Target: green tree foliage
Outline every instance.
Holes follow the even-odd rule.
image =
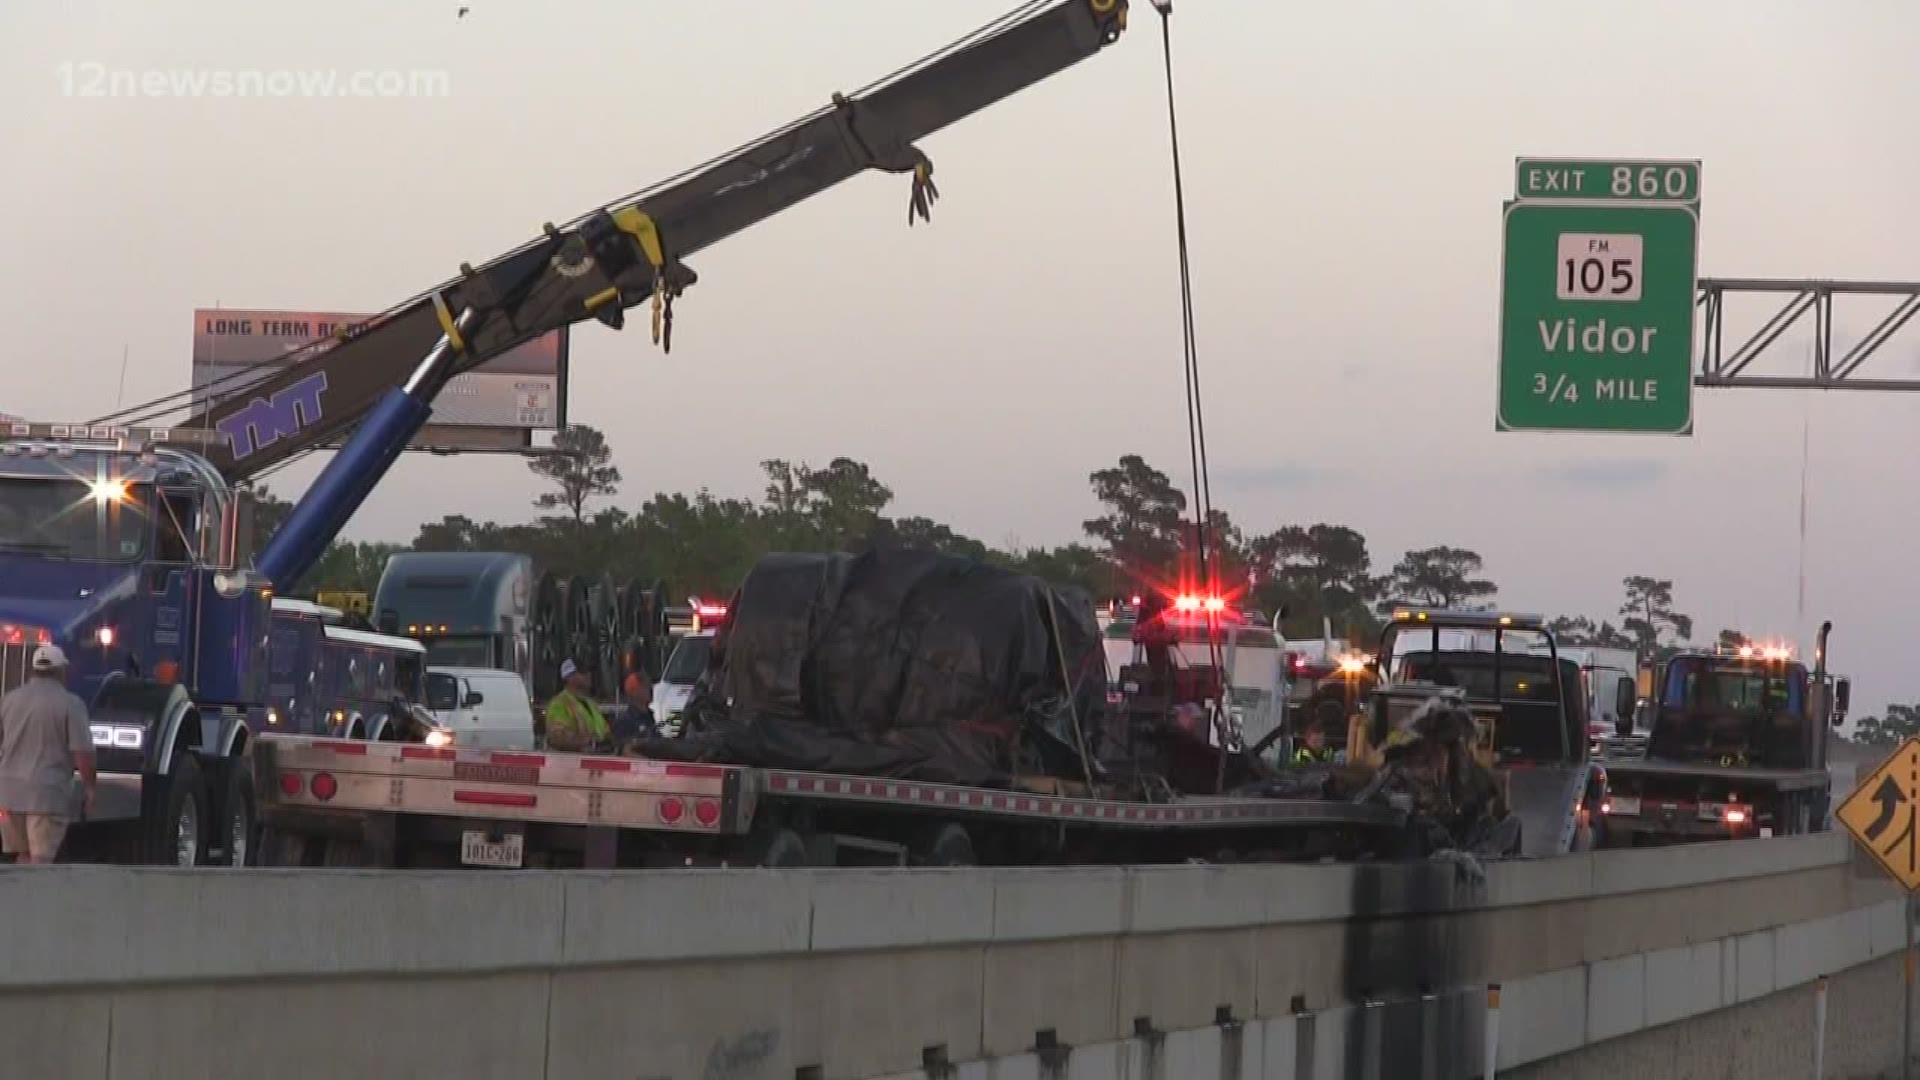
[[[420,524],[409,546],[422,551],[512,550],[529,554],[540,569],[566,575],[666,582],[677,595],[723,596],[734,590],[759,558],[772,551],[857,551],[887,547],[957,553],[1082,589],[1101,601],[1158,586],[1195,585],[1188,496],[1164,473],[1132,453],[1088,476],[1098,513],[1083,523],[1089,542],[1001,550],[927,516],[888,517],[895,493],[865,463],[839,456],[820,468],[803,461],[770,459],[760,463],[765,481],[757,499],[726,496],[709,491],[657,493],[637,506],[590,508],[594,499],[615,496],[621,479],[610,446],[598,431],[577,425],[555,439],[565,454],[536,459],[529,467],[553,486],[535,504],[553,513],[528,522],[502,524],[454,514]],[[1353,527],[1324,523],[1252,533],[1216,507],[1210,522],[1209,573],[1222,589],[1270,612],[1286,604],[1295,636],[1318,636],[1323,615],[1355,639],[1370,636],[1379,628],[1369,607],[1389,580],[1421,587],[1427,599],[1450,602],[1492,594],[1476,553],[1444,546],[1407,553],[1389,577],[1375,577],[1366,539]],[[342,541],[332,546],[294,593],[337,588],[372,592],[393,545]],[[292,505],[263,490],[256,525],[257,548],[285,521]]]
[[[1633,649],[1637,646],[1632,637],[1607,620],[1597,622],[1584,616],[1560,616],[1550,620],[1548,625],[1558,644],[1563,646]]]
[[[1481,555],[1467,549],[1447,546],[1437,546],[1407,552],[1394,567],[1390,577],[1390,588],[1394,597],[1432,606],[1451,608],[1473,601],[1488,600],[1496,594],[1497,588],[1492,581],[1479,577],[1484,568]]]
[[[1885,717],[1866,716],[1855,722],[1852,741],[1869,746],[1891,747],[1920,732],[1920,705],[1888,704]]]
[[[1369,605],[1381,595],[1384,580],[1371,574],[1372,561],[1364,536],[1348,526],[1321,523],[1310,526],[1287,526],[1248,542],[1249,563],[1257,580],[1252,592],[1262,609],[1276,611],[1284,607],[1288,614],[1284,627],[1289,637],[1318,637],[1325,619],[1331,619],[1337,633],[1351,640],[1371,638],[1380,626]]]
[[[1096,499],[1105,509],[1105,513],[1082,523],[1087,536],[1102,543],[1108,560],[1147,580],[1171,581],[1178,578],[1178,568],[1190,529],[1182,520],[1188,504],[1186,495],[1174,486],[1166,474],[1148,465],[1140,455],[1124,455],[1113,468],[1094,471],[1088,477]]]
[[[1673,581],[1645,576],[1630,576],[1623,580],[1624,598],[1619,613],[1622,618],[1622,628],[1631,638],[1642,661],[1648,662],[1662,659],[1692,636],[1692,618],[1674,610]]]
[[[552,453],[533,457],[526,463],[532,472],[553,484],[556,490],[541,493],[533,502],[536,507],[544,509],[564,509],[569,512],[576,526],[584,525],[586,503],[595,496],[614,496],[622,479],[619,469],[612,464],[612,452],[602,432],[585,425],[570,425],[555,434]]]

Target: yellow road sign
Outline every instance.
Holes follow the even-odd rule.
[[[1920,835],[1916,835],[1916,824],[1920,822],[1920,737],[1909,737],[1885,762],[1858,785],[1837,810],[1836,817],[1864,848],[1898,881],[1910,891],[1920,890]]]

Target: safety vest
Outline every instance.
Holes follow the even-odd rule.
[[[550,732],[558,727],[577,731],[587,739],[595,742],[606,741],[610,736],[610,728],[595,704],[566,689],[551,700],[547,712],[547,727]]]

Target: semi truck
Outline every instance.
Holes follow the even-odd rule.
[[[124,815],[138,825],[137,855],[155,861],[196,863],[215,849],[222,860],[244,864],[255,850],[251,753],[265,740],[313,738],[270,734],[272,598],[300,581],[433,414],[434,399],[452,378],[536,337],[590,319],[619,330],[629,310],[649,304],[654,341],[671,350],[675,300],[698,279],[685,258],[861,173],[874,170],[910,176],[909,220],[927,217],[938,190],[918,140],[1104,50],[1125,30],[1128,0],[1059,0],[1026,7],[856,93],[836,95],[820,110],[659,185],[602,206],[563,226],[545,225],[536,238],[336,335],[329,345],[296,352],[264,379],[244,372],[82,423],[7,422],[0,432],[0,664],[17,680],[35,644],[58,643],[73,660],[73,687],[86,698],[99,733],[100,816]],[[340,446],[259,553],[252,551],[249,482],[302,454]],[[378,753],[432,750],[341,738],[320,742]]]
[[[1825,670],[1830,621],[1818,631],[1814,667],[1811,672],[1788,645],[1753,644],[1678,653],[1656,668],[1644,755],[1628,756],[1632,718],[1618,720],[1621,751],[1606,762],[1611,785],[1607,807],[1608,829],[1617,843],[1635,845],[1798,834],[1828,829],[1832,785],[1827,759],[1827,729],[1843,725],[1850,698],[1850,682]]]

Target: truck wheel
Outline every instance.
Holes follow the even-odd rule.
[[[971,838],[962,826],[952,823],[946,823],[930,829],[925,835],[916,852],[920,865],[953,867],[976,865],[975,851]]]
[[[206,833],[209,805],[203,773],[194,755],[182,749],[176,756],[170,773],[148,779],[164,785],[164,796],[154,818],[142,822],[141,862],[151,864],[187,866],[203,865],[206,861]]]
[[[236,868],[259,865],[259,834],[257,808],[253,788],[249,757],[243,754],[229,764],[223,795],[219,839],[225,850],[224,865]]]

